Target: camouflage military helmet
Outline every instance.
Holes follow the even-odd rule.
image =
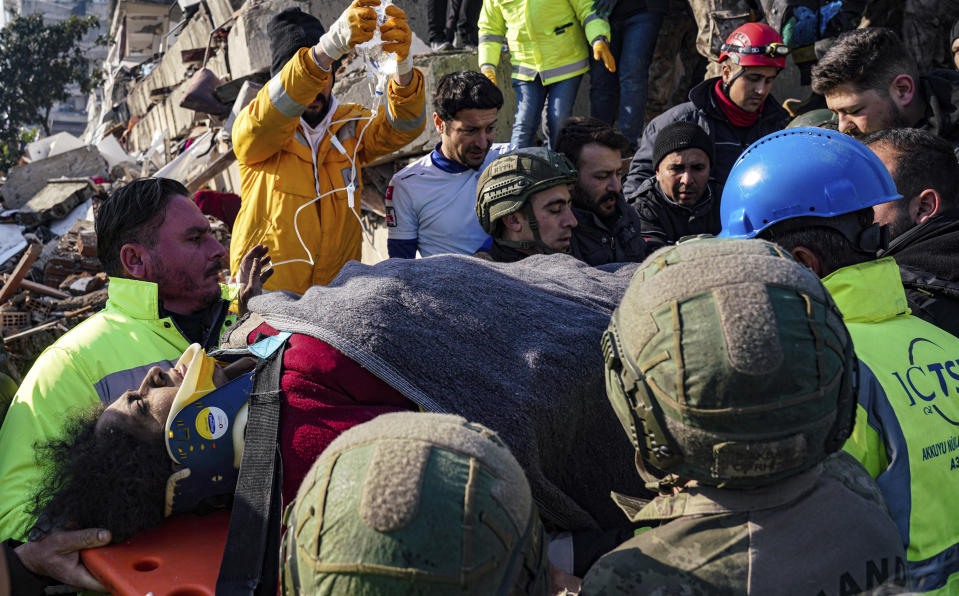
[[[786,128],[807,127],[813,127],[834,130],[838,130],[838,116],[830,110],[824,108],[809,111],[797,116],[790,121]]]
[[[519,464],[493,431],[454,415],[418,413],[385,414],[345,432],[324,451],[304,480],[294,503],[287,509],[287,531],[281,553],[283,568],[282,587],[285,594],[415,595],[446,594],[548,594],[549,584],[544,530],[531,497],[530,487]]]
[[[808,469],[842,446],[852,429],[856,402],[856,363],[851,340],[835,304],[815,274],[792,259],[777,245],[761,240],[733,240],[698,237],[655,252],[637,270],[603,337],[608,398],[633,444],[645,462],[663,471],[711,485],[746,488],[768,484]]]
[[[496,220],[524,208],[532,194],[560,185],[573,184],[577,178],[577,172],[566,156],[543,147],[531,147],[512,151],[497,158],[481,173],[477,185],[476,211],[480,224],[486,233],[495,236]],[[531,209],[526,213],[529,219],[532,215]],[[538,239],[538,231],[534,228],[534,233]]]

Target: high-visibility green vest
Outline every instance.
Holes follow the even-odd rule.
[[[539,76],[543,85],[547,85],[580,75],[589,69],[588,55],[591,47],[599,38],[610,40],[610,24],[594,13],[592,0],[484,0],[478,23],[479,42],[478,49],[479,64],[494,67],[498,64],[503,42],[508,43],[513,71],[512,78],[529,82]]]
[[[35,520],[28,512],[34,492],[39,487],[41,472],[34,459],[34,444],[47,442],[61,435],[65,419],[72,413],[90,410],[98,404],[108,404],[126,390],[137,388],[151,366],[172,367],[189,344],[169,317],[160,318],[157,284],[119,278],[110,278],[107,307],[64,335],[40,355],[25,377],[0,428],[0,540],[11,538],[23,541]],[[236,316],[227,315],[223,327],[233,325]],[[222,298],[229,298],[235,292],[224,286]],[[215,345],[219,337],[218,333],[211,339]]]
[[[956,496],[959,492],[959,339],[933,325],[910,315],[898,267],[891,257],[840,269],[823,279],[843,315],[860,362],[860,395],[854,432],[843,448],[861,461],[880,486],[906,547],[913,590],[959,595],[959,519]]]

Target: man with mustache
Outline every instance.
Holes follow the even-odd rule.
[[[574,117],[567,120],[560,132],[555,149],[566,156],[578,171],[578,178],[569,188],[578,225],[573,231],[572,254],[592,266],[616,262],[641,262],[647,254],[646,245],[640,233],[640,223],[636,213],[625,201],[622,194],[623,157],[630,144],[626,136],[611,126],[595,118]]]
[[[953,71],[940,69],[921,76],[916,61],[893,31],[883,28],[866,28],[853,31],[840,38],[812,70],[812,89],[825,96],[827,107],[838,115],[840,131],[855,136],[891,128],[918,128],[944,138],[955,146],[959,143],[959,125],[956,106],[959,102],[959,74]]]
[[[672,244],[684,236],[700,234],[717,234],[721,228],[719,212],[720,204],[719,192],[709,181],[714,150],[708,134],[693,122],[680,121],[670,124],[661,130],[655,141],[653,161],[656,175],[642,183],[634,198],[634,206],[639,214],[642,233],[648,243]]]
[[[188,197],[190,192],[180,183],[163,177],[135,180],[116,192],[99,208],[96,218],[98,257],[110,278],[107,306],[55,342],[41,354],[22,382],[0,430],[0,540],[25,541],[35,518],[27,512],[41,471],[34,458],[34,444],[59,437],[68,413],[109,404],[125,391],[138,387],[146,371],[155,366],[171,366],[192,342],[212,349],[218,345],[221,331],[231,326],[237,317],[229,312],[230,301],[238,293],[218,283],[227,258],[225,248],[213,237],[208,220]],[[49,575],[74,586],[102,590],[78,563],[77,552],[57,553],[57,540],[40,541],[52,549],[32,548],[25,566],[36,574]],[[243,312],[247,298],[259,293],[260,285],[271,273],[260,275],[261,268],[271,261],[264,246],[254,246],[241,263],[239,309]]]
[[[345,263],[362,257],[362,226],[360,220],[362,182],[360,167],[413,141],[425,128],[425,85],[422,73],[413,68],[410,50],[412,35],[404,11],[395,5],[385,6],[385,22],[378,24],[379,0],[355,0],[326,31],[318,19],[294,7],[280,12],[269,22],[272,79],[237,117],[232,133],[242,181],[242,202],[231,236],[230,264],[235,270],[246,251],[258,243],[268,246],[277,270],[266,288],[304,293],[309,286],[329,284]],[[373,110],[356,103],[339,103],[332,89],[339,60],[356,46],[371,41],[378,29],[382,43],[379,49],[396,57],[396,72],[390,76]]]
[[[509,143],[493,143],[499,110],[504,102],[502,92],[482,74],[474,71],[462,71],[445,74],[437,83],[433,98],[433,124],[441,139],[432,152],[408,165],[393,176],[385,197],[389,238],[387,244],[390,257],[413,258],[418,254],[423,257],[446,253],[469,254],[489,250],[490,238],[482,229],[474,214],[477,182],[482,171],[496,158],[509,150]]]

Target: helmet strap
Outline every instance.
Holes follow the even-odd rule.
[[[531,204],[527,201],[520,209],[526,218],[530,229],[533,235],[533,241],[511,241],[497,238],[496,242],[502,246],[514,248],[524,251],[532,251],[538,249],[544,254],[554,254],[567,251],[558,251],[551,248],[543,242],[539,232],[539,226],[534,214]]]
[[[722,91],[724,95],[731,100],[729,97],[729,90],[733,83],[740,77],[745,73],[745,67],[740,66],[738,70],[730,78],[728,83],[724,81],[722,82],[721,87]]]

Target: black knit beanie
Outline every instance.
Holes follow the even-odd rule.
[[[959,36],[959,20],[953,24],[951,29],[950,38],[950,46]]]
[[[291,7],[280,12],[271,19],[267,27],[272,58],[270,72],[271,76],[275,76],[300,48],[314,46],[325,32],[324,27],[317,18],[295,7]]]
[[[671,153],[691,148],[697,148],[709,155],[711,165],[713,161],[713,144],[708,134],[696,123],[685,121],[677,121],[666,126],[658,132],[654,142],[653,153],[653,164],[654,170],[664,158]]]

